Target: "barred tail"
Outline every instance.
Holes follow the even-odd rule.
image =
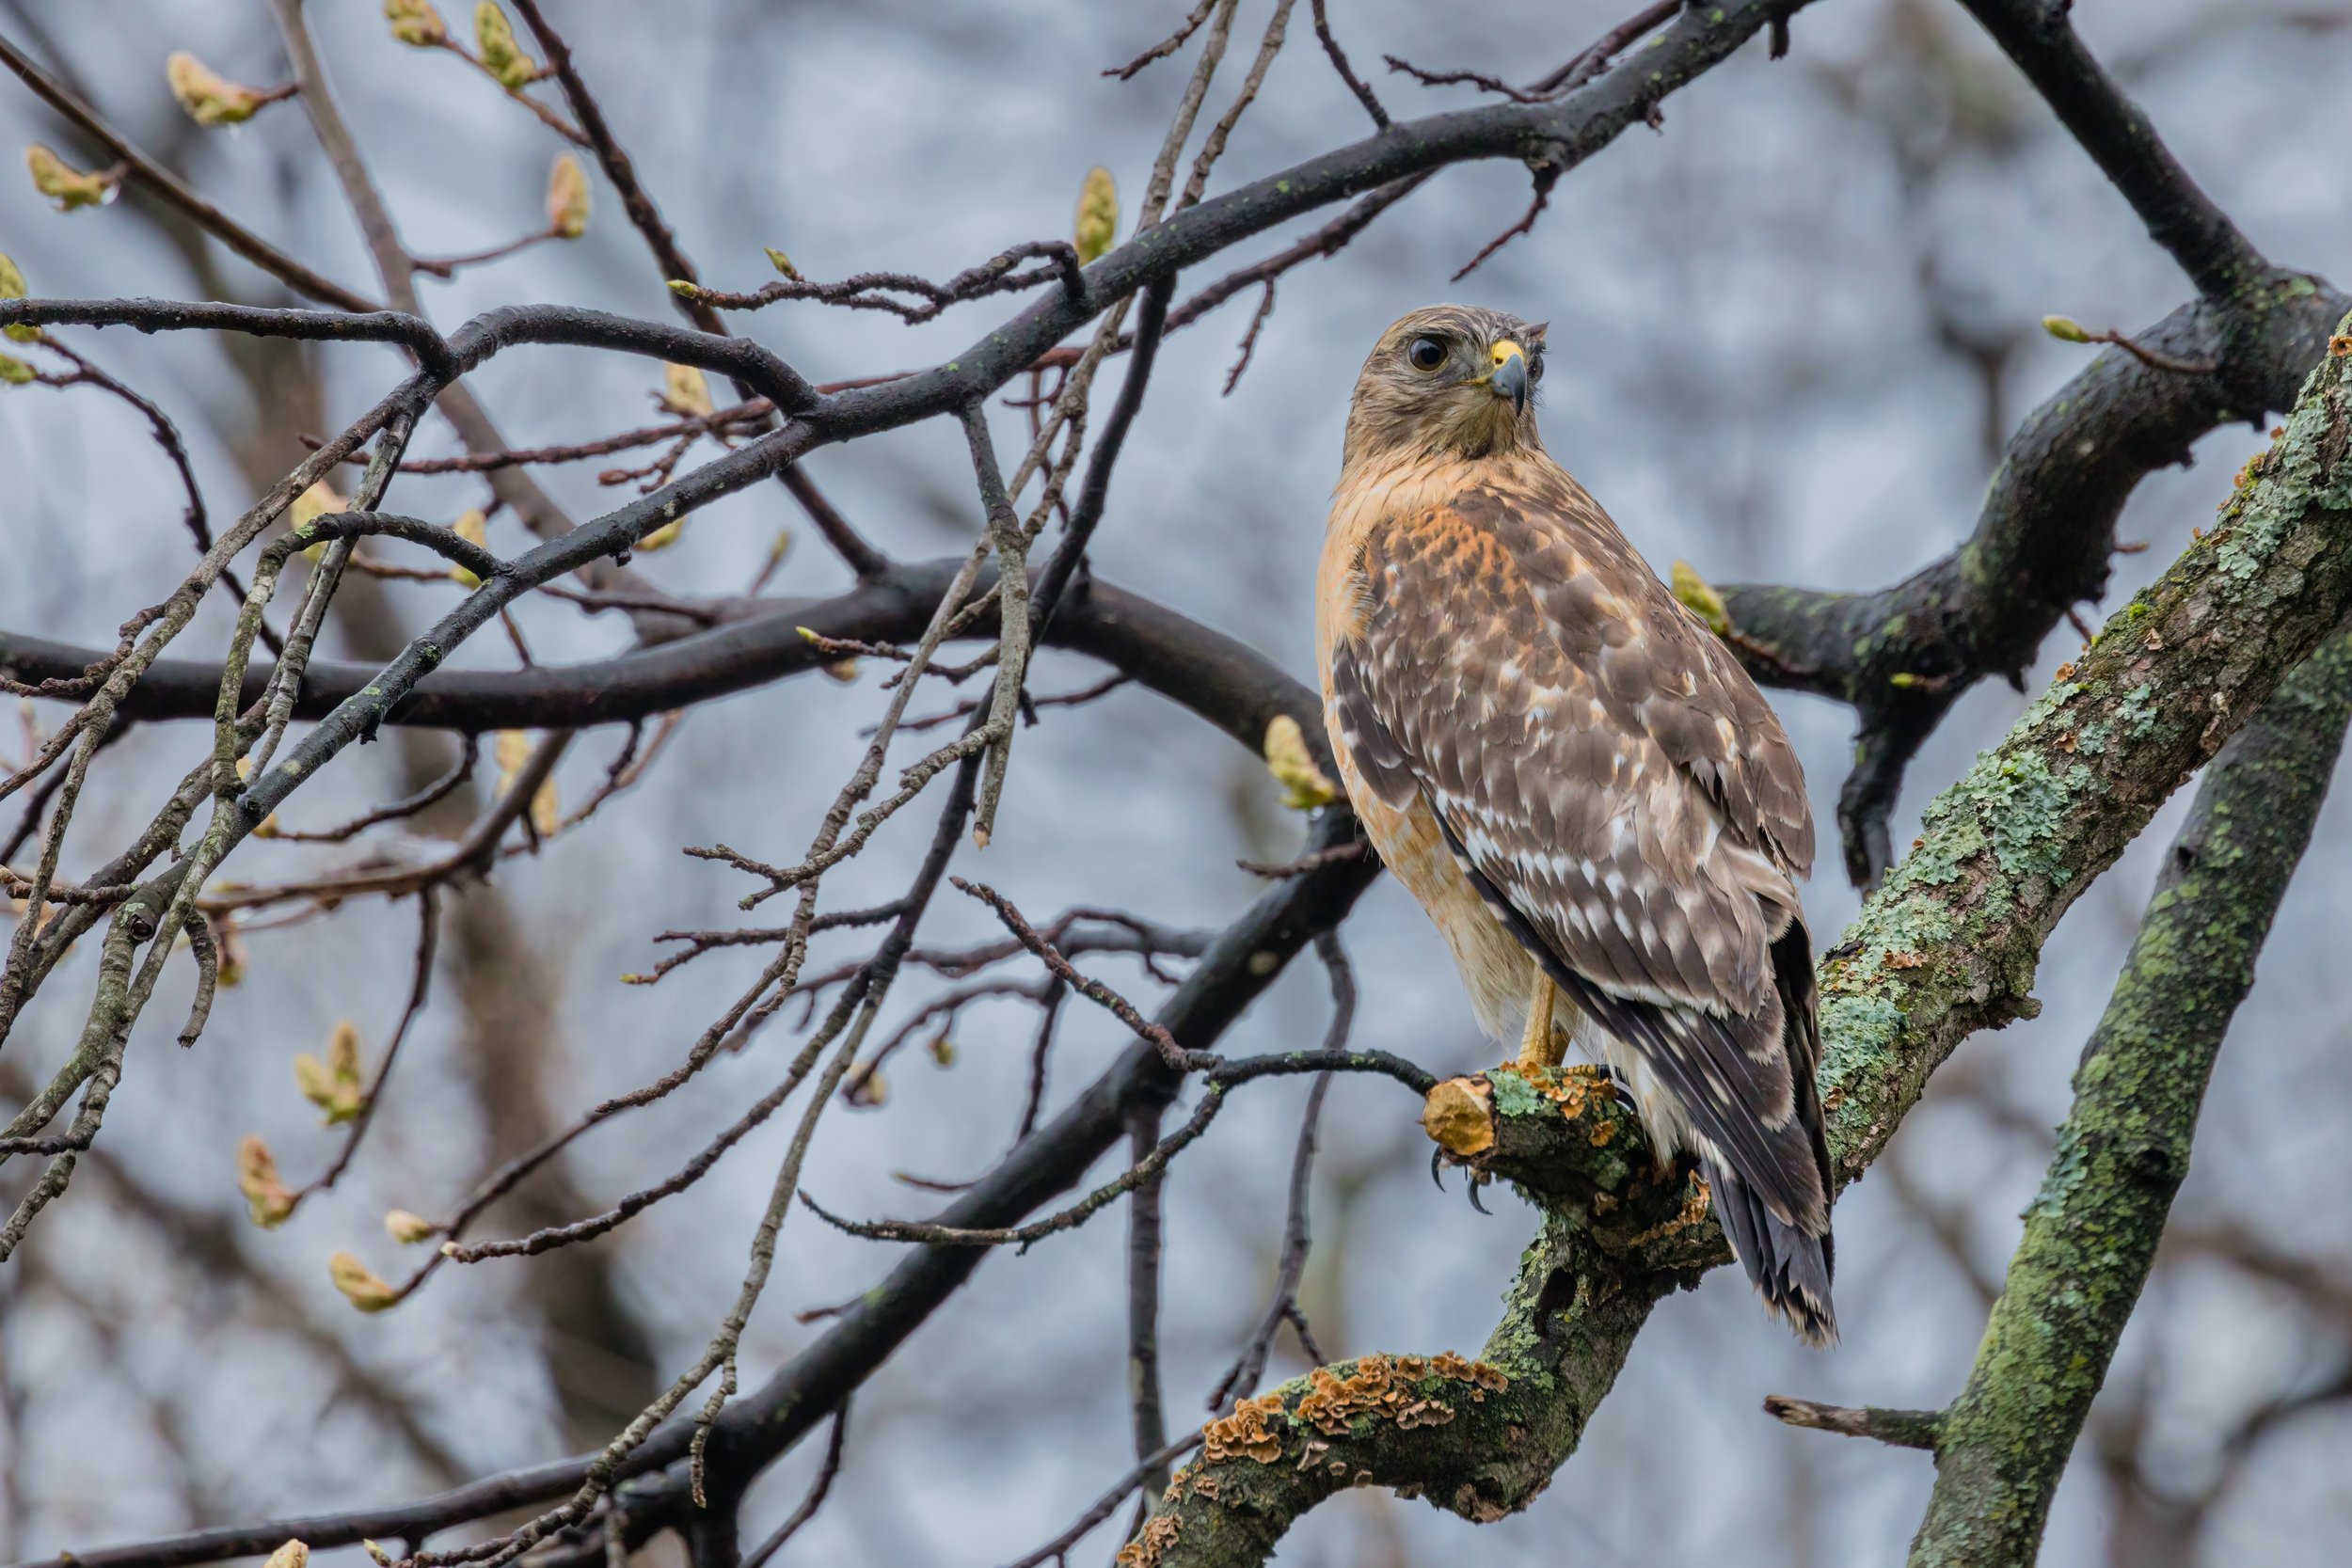
[[[1713,1207],[1749,1279],[1769,1307],[1808,1344],[1822,1348],[1836,1341],[1837,1333],[1831,1295],[1835,1248],[1826,1223],[1818,1236],[1776,1217],[1757,1193],[1719,1159],[1703,1156],[1700,1162],[1711,1192]]]

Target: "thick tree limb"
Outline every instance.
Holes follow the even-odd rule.
[[[2351,299],[2306,277],[2282,274],[2233,306],[2192,302],[2137,336],[2138,341],[2171,356],[2219,364],[2210,376],[2156,370],[2120,350],[2107,349],[2020,425],[1992,483],[1973,533],[1957,550],[1893,586],[1863,594],[1755,585],[1721,587],[1728,639],[1759,682],[1832,696],[1857,709],[1858,761],[1842,792],[1839,812],[1847,873],[1860,885],[1871,885],[1892,861],[1887,824],[1908,763],[1959,697],[1987,674],[2019,679],[2073,605],[2105,595],[2120,512],[2141,478],[2187,458],[2190,444],[2214,429],[2287,406]]]
[[[2174,1195],[2186,1173],[2199,1109],[2232,1015],[2253,983],[2255,962],[2325,799],[2352,710],[2352,627],[2338,627],[2215,759],[2167,863],[2106,1011],[2085,1050],[2070,1111],[1964,1390],[1940,1424],[1937,1481],[1910,1560],[1915,1568],[2029,1564],[2037,1554],[2051,1500],[2153,1264]]]
[[[2019,680],[2048,634],[2076,603],[2097,601],[2106,592],[2115,520],[2138,480],[2158,467],[2185,461],[2192,441],[2223,424],[2289,406],[2328,328],[2352,302],[2312,278],[2270,266],[2198,185],[2073,31],[2065,5],[2039,0],[1963,0],[2199,289],[2200,297],[2135,340],[2162,363],[2215,367],[2199,375],[2109,350],[2027,420],[2012,438],[1969,542],[1904,581],[1869,594],[1836,594],[1747,586],[1722,590],[1731,638],[1759,680],[1832,695],[1857,707],[1858,759],[1841,795],[1839,815],[1846,869],[1857,885],[1871,886],[1893,860],[1887,826],[1907,764],[1955,700],[1990,673]]]
[[[1963,4],[2010,56],[2121,195],[2129,201],[2155,241],[2172,255],[2205,299],[2225,300],[2259,282],[2272,268],[2157,137],[2150,119],[2092,56],[2072,26],[2069,0],[1961,0]]]
[[[919,635],[961,562],[950,561],[900,565],[846,594],[823,601],[756,601],[757,613],[703,633],[592,663],[502,672],[435,670],[383,721],[468,731],[580,727],[641,719],[806,673],[838,660],[801,633],[857,641],[904,641]],[[1048,644],[1093,656],[1197,712],[1255,751],[1274,716],[1288,713],[1315,746],[1323,745],[1319,705],[1310,690],[1248,646],[1140,595],[1090,577],[1073,581],[1044,635]],[[165,658],[152,664],[124,700],[122,712],[143,720],[210,717],[220,688],[218,664]],[[0,671],[25,681],[79,674],[101,651],[0,632]],[[294,713],[318,718],[364,689],[380,673],[373,665],[312,660]],[[993,607],[958,634],[985,641],[997,635]],[[244,700],[258,698],[271,673],[267,665],[246,672]],[[983,574],[975,595],[985,594],[991,579]]]
[[[2222,524],[2108,623],[2093,646],[1927,815],[1922,838],[1828,957],[1820,974],[1829,1139],[1838,1183],[1853,1180],[1880,1152],[1934,1069],[1967,1035],[2027,1013],[2039,949],[2065,909],[2352,607],[2352,353],[2324,361],[2266,462],[2251,467]],[[1524,1508],[1575,1449],[1591,1411],[1609,1389],[1652,1305],[1730,1256],[1694,1179],[1654,1180],[1631,1114],[1590,1080],[1572,1075],[1532,1081],[1508,1069],[1432,1090],[1432,1134],[1484,1173],[1518,1180],[1544,1203],[1547,1218],[1482,1355],[1506,1381],[1499,1391],[1391,1357],[1338,1365],[1284,1386],[1211,1433],[1201,1459],[1180,1474],[1135,1549],[1142,1568],[1257,1563],[1299,1515],[1345,1485],[1385,1484],[1477,1521]],[[1357,1425],[1323,1423],[1335,1381],[1353,1400]],[[1399,1378],[1423,1407],[1388,1399]]]
[[[1834,951],[1823,974],[1824,1092],[1835,1164],[1842,1184],[1876,1156],[1931,1072],[1967,1034],[2026,1015],[2035,1006],[2027,992],[2039,944],[2074,897],[2118,856],[2161,801],[2203,763],[2333,626],[2347,604],[2352,474],[2344,453],[2352,437],[2352,356],[2324,357],[2269,456],[2248,468],[2224,515],[2158,580],[2110,619],[2092,646],[1925,816],[1922,838]]]

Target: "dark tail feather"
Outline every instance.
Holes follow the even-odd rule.
[[[1772,1311],[1783,1318],[1804,1341],[1820,1348],[1835,1343],[1838,1338],[1831,1293],[1835,1248],[1826,1229],[1817,1237],[1775,1217],[1759,1196],[1726,1166],[1710,1159],[1702,1161],[1716,1212],[1750,1280]]]

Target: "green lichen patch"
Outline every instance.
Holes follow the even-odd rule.
[[[2069,875],[2063,856],[2063,831],[2074,796],[2090,783],[2090,768],[2080,764],[2056,768],[2040,753],[2028,752],[2004,759],[1981,797],[1992,817],[1992,835],[1994,856],[2003,870],[2014,876],[2039,872],[2063,883]]]
[[[1487,1075],[1492,1087],[1496,1111],[1502,1116],[1529,1116],[1544,1110],[1547,1104],[1545,1098],[1516,1069],[1498,1069]]]
[[[1905,1020],[1904,1012],[1892,1002],[1875,994],[1836,995],[1824,1000],[1820,1013],[1824,1042],[1824,1077],[1838,1081],[1893,1050],[1899,1041]]]

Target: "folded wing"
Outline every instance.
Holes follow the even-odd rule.
[[[1813,852],[1801,769],[1773,714],[1720,642],[1673,600],[1592,501],[1564,477],[1556,490],[1474,489],[1434,510],[1372,528],[1355,562],[1363,623],[1334,653],[1332,683],[1342,736],[1370,787],[1399,808],[1418,794],[1431,806],[1471,880],[1573,1001],[1645,1060],[1677,1099],[1692,1128],[1762,1206],[1759,1213],[1724,1214],[1729,1228],[1772,1224],[1812,1236],[1827,1231],[1826,1162],[1813,1082],[1818,1057],[1810,963],[1795,886]]]

